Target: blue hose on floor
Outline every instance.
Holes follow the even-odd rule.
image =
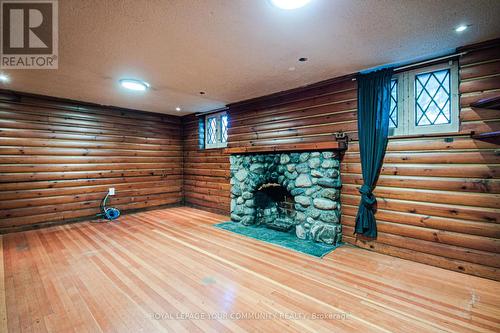
[[[100,206],[101,210],[101,214],[98,214],[98,216],[101,216],[111,221],[116,219],[120,216],[120,212],[117,208],[111,207],[106,207],[107,200],[109,195],[109,193],[108,192],[102,201]]]

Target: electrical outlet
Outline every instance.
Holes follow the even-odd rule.
[[[108,193],[110,196],[116,195],[115,194],[115,188],[109,188]]]

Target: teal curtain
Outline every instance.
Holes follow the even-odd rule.
[[[390,103],[391,77],[392,79],[393,69],[383,69],[371,73],[358,76],[358,130],[360,151],[363,180],[363,184],[360,189],[361,198],[356,219],[355,232],[371,238],[376,238],[377,232],[375,215],[376,207],[376,199],[373,192],[377,182],[386,150],[388,134]]]

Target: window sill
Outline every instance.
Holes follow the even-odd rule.
[[[470,135],[473,133],[469,131],[461,131],[463,132],[457,131],[459,132],[436,133],[420,134],[403,135],[389,136],[388,138],[389,140],[394,139],[403,139],[422,138],[427,138],[444,137],[457,136]]]
[[[213,150],[223,150],[227,148],[227,146],[223,146],[219,147],[209,147],[199,148],[200,151]]]

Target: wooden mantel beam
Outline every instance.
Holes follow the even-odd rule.
[[[236,147],[228,148],[224,149],[224,153],[229,154],[235,154],[258,153],[272,152],[295,151],[302,151],[325,150],[343,150],[347,149],[347,143],[342,141],[334,141],[330,142],[310,143],[301,143],[284,145],[274,146],[262,146],[240,147]]]

